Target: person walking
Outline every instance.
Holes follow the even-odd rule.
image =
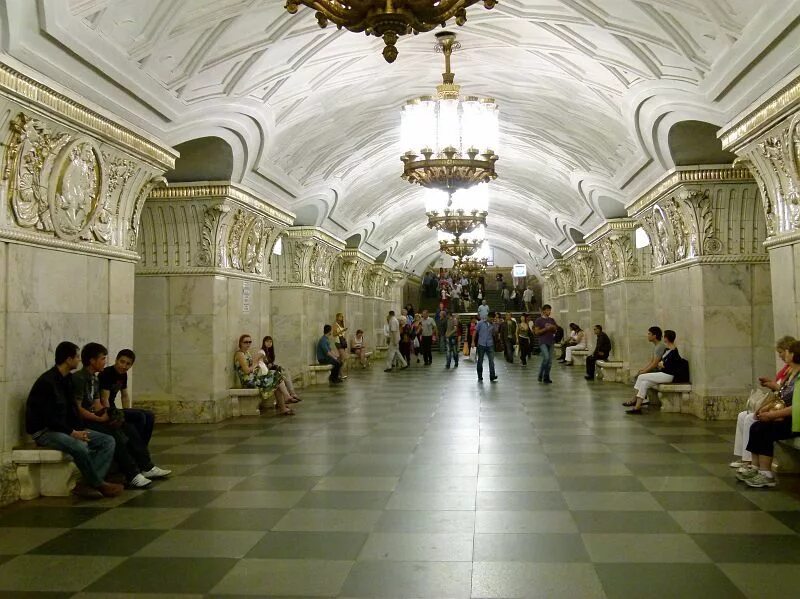
[[[494,330],[492,324],[486,318],[482,318],[478,323],[476,327],[473,343],[477,348],[477,368],[478,382],[483,382],[483,364],[484,356],[488,357],[489,367],[490,381],[494,383],[497,379],[494,362]]]
[[[513,364],[515,347],[517,343],[518,328],[517,323],[509,311],[507,312],[505,318],[504,335],[505,346],[504,344],[505,357],[506,361]]]
[[[551,384],[550,372],[552,364],[552,355],[557,325],[554,319],[550,317],[552,308],[549,304],[545,304],[542,308],[541,316],[534,323],[534,333],[538,338],[539,345],[542,361],[537,378],[538,381],[547,384]]]
[[[394,311],[389,311],[388,316],[388,324],[389,330],[388,345],[385,372],[392,372],[395,359],[399,361],[402,369],[408,368],[408,364],[402,355],[399,349],[400,335],[400,327]]]
[[[447,326],[445,332],[445,338],[447,351],[446,358],[446,369],[450,369],[451,359],[454,362],[453,367],[458,369],[461,335],[461,326],[457,316],[453,314],[447,318]]]
[[[436,329],[436,323],[433,318],[430,317],[427,310],[423,310],[422,317],[420,322],[421,340],[421,348],[423,357],[424,365],[432,365],[432,347],[434,332]]]

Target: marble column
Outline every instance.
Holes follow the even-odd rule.
[[[723,148],[739,154],[738,165],[748,168],[754,177],[760,192],[761,206],[766,223],[766,242],[770,264],[774,338],[786,335],[800,336],[800,78],[795,70],[794,78],[785,81],[776,89],[762,96],[742,114],[735,118],[720,131]]]
[[[295,375],[302,373],[304,380],[308,380],[309,366],[317,363],[315,352],[316,343],[323,333],[323,325],[333,323],[338,303],[332,301],[332,291],[337,260],[345,247],[345,242],[316,227],[299,226],[287,228],[282,239],[282,255],[274,257],[271,315],[273,332],[276,339],[287,340],[281,344],[281,359]]]
[[[270,262],[275,241],[293,220],[293,216],[232,183],[181,183],[150,192],[142,213],[139,248],[141,259],[136,268],[134,337],[137,353],[135,371],[138,376],[136,402],[155,411],[159,422],[216,422],[234,414],[228,390],[236,385],[232,359],[240,334],[252,335],[256,351],[264,334],[271,334]],[[292,345],[293,336],[275,338],[276,350],[281,355]]]
[[[374,258],[360,250],[352,248],[347,248],[340,253],[336,265],[334,277],[334,290],[331,296],[331,310],[334,314],[339,311],[344,314],[349,337],[353,336],[358,329],[362,330],[368,346],[374,349],[374,343],[371,336],[372,324],[372,313],[367,314],[366,310],[365,289],[365,281],[367,274],[374,265]]]
[[[603,296],[604,318],[600,321],[612,342],[611,360],[623,362],[621,377],[627,379],[631,371],[635,371],[649,359],[652,349],[646,339],[647,329],[656,323],[652,280],[648,274],[650,265],[649,253],[635,249],[635,221],[628,219],[611,219],[587,235],[586,240],[596,258]]]
[[[64,95],[31,73],[23,73],[3,63],[0,84],[0,135],[2,139],[3,173],[0,185],[0,414],[0,505],[18,499],[18,483],[9,459],[12,448],[28,440],[24,430],[24,402],[33,383],[40,374],[53,366],[55,347],[64,339],[82,345],[90,341],[104,343],[112,354],[133,344],[133,278],[140,209],[149,190],[162,182],[161,175],[173,166],[176,155],[169,147],[132,127],[99,113],[84,100]]]
[[[595,341],[593,330],[595,323],[605,327],[604,295],[600,282],[600,268],[599,261],[589,245],[581,244],[574,247],[563,255],[571,270],[575,288],[575,312],[571,318],[585,331],[588,349],[593,349]]]
[[[763,243],[766,233],[756,185],[746,168],[682,167],[667,174],[628,208],[629,213],[648,234],[653,258],[653,277],[656,321],[665,329],[674,329],[678,335],[677,343],[682,355],[690,361],[693,395],[690,412],[707,419],[735,417],[759,375],[768,374],[772,369],[774,340],[772,318],[769,262]],[[730,369],[731,362],[739,366]]]

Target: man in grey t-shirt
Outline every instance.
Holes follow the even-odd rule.
[[[436,328],[436,323],[434,319],[430,317],[427,310],[423,310],[421,324],[421,341],[420,343],[423,356],[424,365],[432,365],[432,351],[431,353],[433,335]]]
[[[667,349],[662,339],[662,329],[657,326],[651,326],[647,332],[647,340],[654,345],[653,353],[651,358],[645,366],[637,371],[632,377],[632,382],[636,382],[637,377],[642,374],[648,373],[657,370],[658,365]],[[636,395],[632,401],[622,403],[626,406],[632,406],[636,404]]]

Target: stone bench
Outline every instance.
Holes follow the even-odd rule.
[[[314,385],[319,384],[319,373],[325,373],[329,377],[332,369],[332,365],[328,364],[313,364],[308,367],[308,385]]]
[[[375,351],[375,358],[378,359],[382,359],[387,355],[388,349],[388,345],[382,345],[380,346],[376,346]]]
[[[623,371],[624,363],[621,361],[597,360],[596,363],[596,378],[597,378],[605,382],[614,382],[621,383],[625,382],[623,376]]]
[[[20,499],[29,500],[34,499],[40,496],[55,497],[69,496],[80,475],[70,456],[58,450],[42,448],[33,444],[13,449],[11,455],[12,462],[15,466],[17,475],[20,485]]]
[[[268,399],[274,396],[274,391],[268,394],[267,398],[263,397],[259,389],[255,388],[231,388],[229,391],[229,396],[232,406],[233,416],[259,416],[261,413],[261,406],[264,401],[268,401]]]
[[[374,352],[370,351],[366,351],[365,353],[366,361],[368,365],[371,363],[371,358]],[[352,361],[357,363],[358,359],[358,358],[356,354],[351,352],[348,357],[348,362]]]
[[[679,413],[685,413],[689,414],[693,413],[691,403],[692,384],[688,383],[662,383],[652,388],[656,391],[657,402],[651,402],[651,405],[659,405],[662,412]]]
[[[573,360],[574,365],[585,365],[586,357],[591,354],[591,351],[587,349],[582,350],[573,350],[571,353]]]
[[[800,473],[800,437],[795,437],[778,441],[775,445],[775,455],[779,473]]]

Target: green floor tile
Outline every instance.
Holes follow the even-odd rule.
[[[220,558],[132,557],[119,564],[85,589],[91,592],[182,593],[208,593],[237,563],[236,559]]]

